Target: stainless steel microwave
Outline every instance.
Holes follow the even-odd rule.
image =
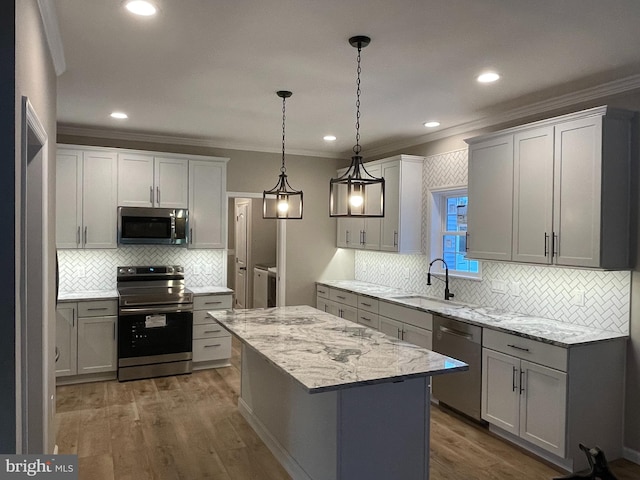
[[[135,244],[174,245],[186,245],[188,241],[189,223],[188,209],[151,208],[137,207],[118,207],[118,244],[128,245]]]

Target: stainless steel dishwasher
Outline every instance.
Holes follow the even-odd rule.
[[[447,375],[433,376],[432,381],[432,394],[439,402],[481,422],[481,370],[482,348],[482,328],[459,321],[434,315],[433,320],[433,350],[437,352],[462,361],[470,365],[468,370]]]

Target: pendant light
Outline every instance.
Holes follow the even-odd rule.
[[[287,179],[285,163],[285,100],[293,95],[291,91],[279,91],[275,93],[282,99],[282,164],[278,181],[274,188],[263,192],[263,219],[302,219],[303,211],[303,192],[294,190],[289,183]]]
[[[330,182],[330,217],[384,217],[384,190],[385,182],[384,178],[377,178],[369,173],[362,162],[359,130],[360,126],[360,97],[361,49],[369,45],[371,38],[364,36],[354,36],[349,39],[349,44],[358,49],[357,62],[356,143],[353,149],[354,154],[349,168],[343,175],[337,178],[332,178]]]

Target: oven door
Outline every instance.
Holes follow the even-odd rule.
[[[192,311],[162,311],[166,308],[160,307],[156,309],[121,308],[118,317],[118,358],[120,367],[153,362],[148,357],[162,356],[167,361],[192,358],[192,341],[193,315]]]

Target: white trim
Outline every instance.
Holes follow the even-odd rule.
[[[66,69],[66,63],[63,44],[59,28],[59,25],[55,8],[55,2],[48,0],[39,0],[37,1],[41,17],[43,22],[43,26],[55,71],[57,76],[62,75]]]
[[[137,154],[157,157],[160,158],[174,158],[177,156],[182,159],[202,161],[211,161],[228,163],[231,158],[214,156],[174,153],[164,151],[144,150],[122,148],[116,147],[106,147],[89,145],[85,145],[58,143],[57,146],[58,149],[75,149],[97,151],[105,152]]]
[[[623,458],[639,465],[640,465],[640,451],[634,450],[630,448],[626,447],[623,447]]]
[[[186,137],[162,134],[150,134],[102,129],[102,128],[81,127],[77,126],[58,124],[57,129],[58,135],[64,135],[107,139],[161,144],[178,145],[246,151],[272,153],[281,153],[281,149],[269,146],[244,144],[222,141],[205,138]],[[287,154],[316,157],[323,157],[329,159],[344,159],[346,154],[338,152],[331,152],[303,149],[288,149]]]
[[[573,106],[581,103],[595,100],[609,96],[622,94],[640,88],[640,74],[630,76],[592,87],[562,95],[522,107],[515,108],[501,113],[484,117],[437,131],[408,140],[387,144],[378,148],[368,149],[366,153],[370,156],[381,155],[456,135],[460,135],[500,124],[559,109]]]
[[[251,409],[242,398],[238,398],[238,409],[240,413],[261,439],[292,478],[294,480],[312,480],[303,469],[254,414]]]
[[[277,266],[276,285],[276,306],[280,307],[282,306],[286,306],[286,238],[287,240],[286,230],[287,220],[277,220],[277,247],[276,262]]]

